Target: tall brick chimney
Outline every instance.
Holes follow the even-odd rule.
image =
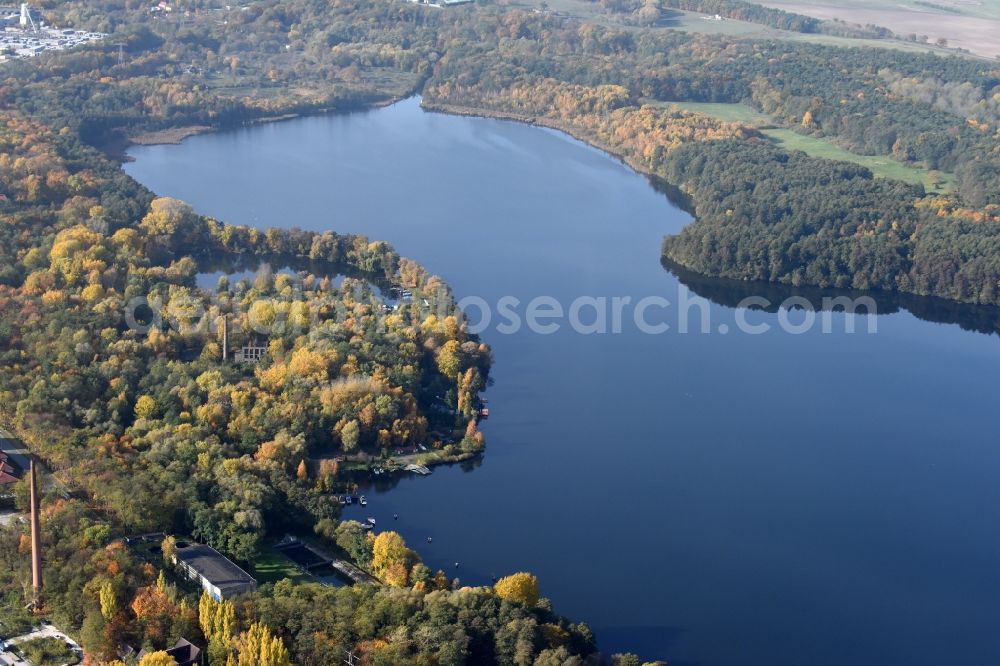
[[[33,457],[30,461],[30,511],[32,574],[33,592],[33,602],[36,607],[42,603],[42,592],[41,543],[38,489],[38,483],[36,476],[35,462]]]
[[[224,313],[221,317],[222,321],[222,361],[224,362],[228,360],[228,316]]]

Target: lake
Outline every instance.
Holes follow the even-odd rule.
[[[193,137],[179,145],[135,147],[125,170],[159,194],[187,200],[203,213],[234,223],[362,233],[389,242],[451,283],[458,297],[480,297],[492,309],[503,297],[523,326],[509,326],[498,308],[481,336],[494,347],[487,454],[475,464],[440,469],[368,489],[370,506],[350,516],[399,530],[432,568],[441,568],[469,584],[528,569],[559,612],[589,623],[605,652],[632,650],[673,664],[1000,664],[1000,410],[997,409],[997,370],[1000,369],[997,311],[921,299],[878,299],[886,315],[813,313],[797,307],[735,307],[748,295],[763,294],[773,305],[796,293],[782,288],[726,283],[676,273],[691,285],[691,293],[658,255],[663,234],[677,233],[691,218],[649,182],[609,156],[553,131],[509,122],[423,113],[416,98],[366,113],[322,116]],[[594,299],[630,298],[619,332],[588,334],[575,330],[567,316],[552,334],[541,334],[527,326],[528,304],[542,295],[568,313],[574,301],[593,306],[577,308],[577,330],[599,322]],[[644,324],[640,331],[633,306],[645,298]],[[468,308],[470,320],[479,322],[478,308]]]

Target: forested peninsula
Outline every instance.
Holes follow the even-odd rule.
[[[998,149],[998,67],[981,61],[860,48],[844,49],[786,42],[734,41],[673,33],[594,33],[612,41],[584,46],[579,33],[566,38],[565,48],[578,58],[540,58],[510,53],[510,60],[478,59],[471,74],[468,61],[446,61],[425,89],[425,103],[442,110],[500,115],[555,126],[624,158],[632,166],[683,190],[696,220],[677,236],[664,239],[664,257],[705,275],[812,286],[897,291],[983,304],[998,304],[1000,272],[1000,153]],[[801,133],[828,138],[861,155],[885,155],[899,161],[954,174],[953,190],[928,193],[923,187],[877,176],[862,166],[785,151],[751,126],[687,111],[669,101],[745,103]],[[969,93],[965,101],[958,100],[957,90]]]
[[[144,4],[72,1],[45,6],[53,23],[111,33],[114,38],[86,48],[0,65],[0,418],[51,471],[44,503],[45,614],[79,636],[93,663],[112,662],[123,644],[163,649],[182,636],[207,646],[210,663],[339,664],[350,649],[372,664],[417,663],[580,664],[606,661],[589,629],[554,613],[530,573],[504,579],[494,587],[468,588],[428,569],[397,535],[370,537],[358,523],[340,522],[336,496],[350,490],[349,465],[426,448],[426,461],[462,459],[483,450],[478,398],[489,380],[490,349],[469,333],[445,283],[385,244],[355,235],[255,229],[199,215],[181,202],[158,197],[124,175],[116,160],[131,137],[176,128],[224,128],[296,114],[361,109],[420,93],[429,108],[512,118],[554,126],[621,157],[637,169],[683,190],[696,221],[664,242],[664,257],[700,273],[741,279],[924,294],[973,303],[998,304],[1000,272],[1000,72],[994,62],[890,50],[732,37],[575,20],[546,9],[482,3],[445,10],[391,0],[262,0],[231,9],[193,0],[171,15],[153,16]],[[128,535],[160,532],[194,537],[254,571],[266,542],[288,531],[310,534],[374,576],[381,585],[331,589],[312,582],[277,580],[230,603],[207,601],[176,579],[165,553],[141,553],[122,541]],[[765,114],[779,127],[936,172],[951,184],[932,193],[854,165],[785,151],[756,126],[684,110],[680,102],[741,103]],[[29,624],[25,528],[16,522],[0,532],[5,629]],[[224,259],[297,266],[293,272],[259,271],[254,279],[202,289],[195,282],[206,261]],[[229,345],[264,348],[257,366],[223,361],[221,321],[228,321]],[[413,294],[395,310],[381,294],[393,289]],[[25,507],[23,482],[15,500]]]

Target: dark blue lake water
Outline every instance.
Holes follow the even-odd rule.
[[[881,300],[876,333],[869,334],[866,317],[840,314],[822,315],[801,335],[779,330],[809,323],[805,310],[770,312],[732,308],[755,288],[686,277],[699,299],[659,262],[660,240],[691,220],[647,181],[615,160],[558,133],[514,123],[425,113],[410,100],[380,110],[341,116],[316,117],[191,138],[178,146],[135,147],[125,170],[159,194],[184,198],[199,211],[233,223],[358,232],[386,241],[446,279],[460,296],[478,296],[491,304],[515,296],[522,321],[533,298],[548,295],[567,310],[577,297],[662,298],[644,311],[649,324],[669,323],[670,331],[653,335],[636,330],[633,307],[624,307],[622,333],[579,335],[565,320],[554,334],[499,332],[500,315],[482,335],[495,349],[494,385],[489,390],[488,450],[480,465],[447,468],[368,491],[371,504],[361,513],[401,532],[429,563],[474,584],[517,570],[532,570],[559,611],[592,625],[605,651],[631,650],[676,664],[1000,664],[1000,411],[997,407],[1000,337],[983,332],[997,327],[997,313],[933,302]],[[678,332],[680,298],[693,298],[688,334]],[[740,331],[741,321],[772,329],[757,336]],[[760,288],[775,303],[792,292]],[[583,308],[579,319],[592,323],[594,310]],[[702,333],[702,308],[710,320]]]

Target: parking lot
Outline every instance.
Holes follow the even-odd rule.
[[[8,28],[0,33],[0,52],[5,57],[23,58],[32,57],[46,51],[53,51],[64,50],[82,44],[98,41],[104,38],[102,34],[50,28],[41,28],[37,30],[23,30],[15,28]]]

